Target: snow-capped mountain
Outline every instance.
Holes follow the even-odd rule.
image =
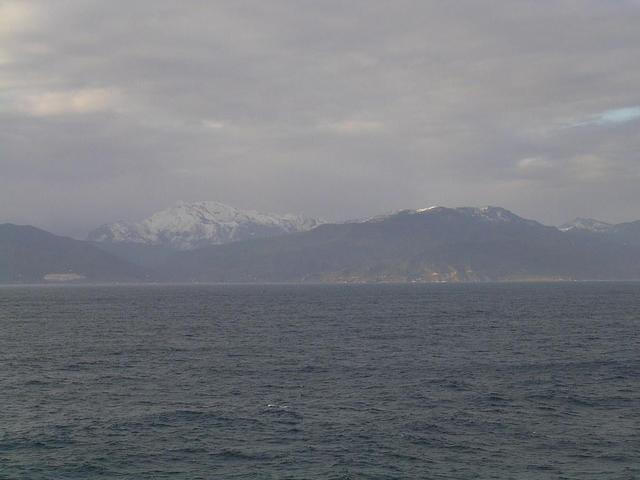
[[[491,206],[485,206],[483,207],[462,207],[451,209],[470,217],[487,222],[498,223],[516,223],[539,226],[540,224],[536,221],[525,219],[504,208]],[[445,207],[436,207],[440,209]],[[428,210],[432,211],[433,209]]]
[[[477,207],[462,207],[452,208],[440,206],[431,206],[424,208],[420,208],[412,210],[400,210],[373,217],[363,221],[370,222],[378,222],[383,221],[395,215],[401,214],[420,215],[444,215],[448,214],[460,216],[485,222],[498,223],[517,223],[531,225],[541,225],[537,222],[532,220],[525,219],[504,208],[491,206]]]
[[[289,214],[282,215],[263,213],[251,210],[242,210],[217,202],[205,201],[192,203],[180,202],[174,206],[156,213],[138,223],[119,222],[103,225],[90,233],[88,239],[95,242],[130,243],[169,247],[180,250],[190,250],[205,246],[227,243],[255,238],[268,237],[309,230],[321,224],[320,220]]]
[[[568,231],[577,230],[593,232],[598,233],[602,233],[610,231],[613,229],[614,225],[608,223],[593,219],[589,218],[577,218],[572,221],[564,224],[558,227],[561,231]]]

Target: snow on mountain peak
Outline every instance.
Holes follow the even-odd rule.
[[[472,216],[481,218],[485,220],[496,222],[508,222],[525,220],[510,211],[500,207],[486,206],[482,207],[466,207],[458,208],[457,210]]]
[[[450,212],[457,212],[466,216],[490,222],[499,222],[503,223],[510,222],[529,223],[534,224],[538,223],[533,221],[524,219],[504,208],[491,206],[477,207],[467,207],[449,208],[441,206],[432,206],[430,207],[417,209],[412,212],[419,214],[436,214]]]
[[[89,240],[101,242],[122,242],[164,246],[181,250],[189,250],[205,246],[226,243],[254,238],[266,237],[309,230],[319,225],[321,221],[297,215],[287,214],[283,215],[262,213],[252,210],[242,210],[214,201],[205,201],[188,203],[180,201],[172,207],[155,213],[138,223],[118,222],[101,226],[89,234]]]
[[[605,222],[590,218],[581,218],[579,217],[570,222],[564,224],[557,228],[562,231],[580,230],[594,232],[598,233],[605,232],[611,230],[614,226],[611,224]]]
[[[446,208],[436,205],[428,207],[416,209],[415,212],[418,213],[422,213],[439,209]]]

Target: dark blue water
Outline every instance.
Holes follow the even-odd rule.
[[[84,287],[42,288],[0,287],[0,478],[5,479],[414,479],[640,479],[640,283],[505,285]]]

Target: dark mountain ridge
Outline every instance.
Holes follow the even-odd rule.
[[[162,268],[165,275],[189,281],[238,282],[396,282],[541,280],[546,279],[640,279],[640,249],[634,246],[621,246],[612,242],[584,239],[518,216],[500,207],[458,208],[433,207],[428,209],[408,210],[358,223],[322,225],[308,232],[206,248],[174,255]]]
[[[37,283],[45,281],[103,281],[107,282],[118,281],[142,281],[149,278],[149,274],[142,269],[122,259],[103,251],[90,243],[59,236],[31,226],[7,224],[0,224],[0,283]]]

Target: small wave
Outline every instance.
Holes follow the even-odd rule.
[[[267,404],[267,405],[263,412],[264,414],[269,416],[278,423],[288,424],[293,425],[297,424],[303,420],[303,415],[291,409],[289,405]]]
[[[252,461],[266,461],[275,459],[283,456],[282,453],[255,452],[245,451],[233,448],[227,448],[220,451],[210,454],[210,456],[217,457],[225,460]]]

